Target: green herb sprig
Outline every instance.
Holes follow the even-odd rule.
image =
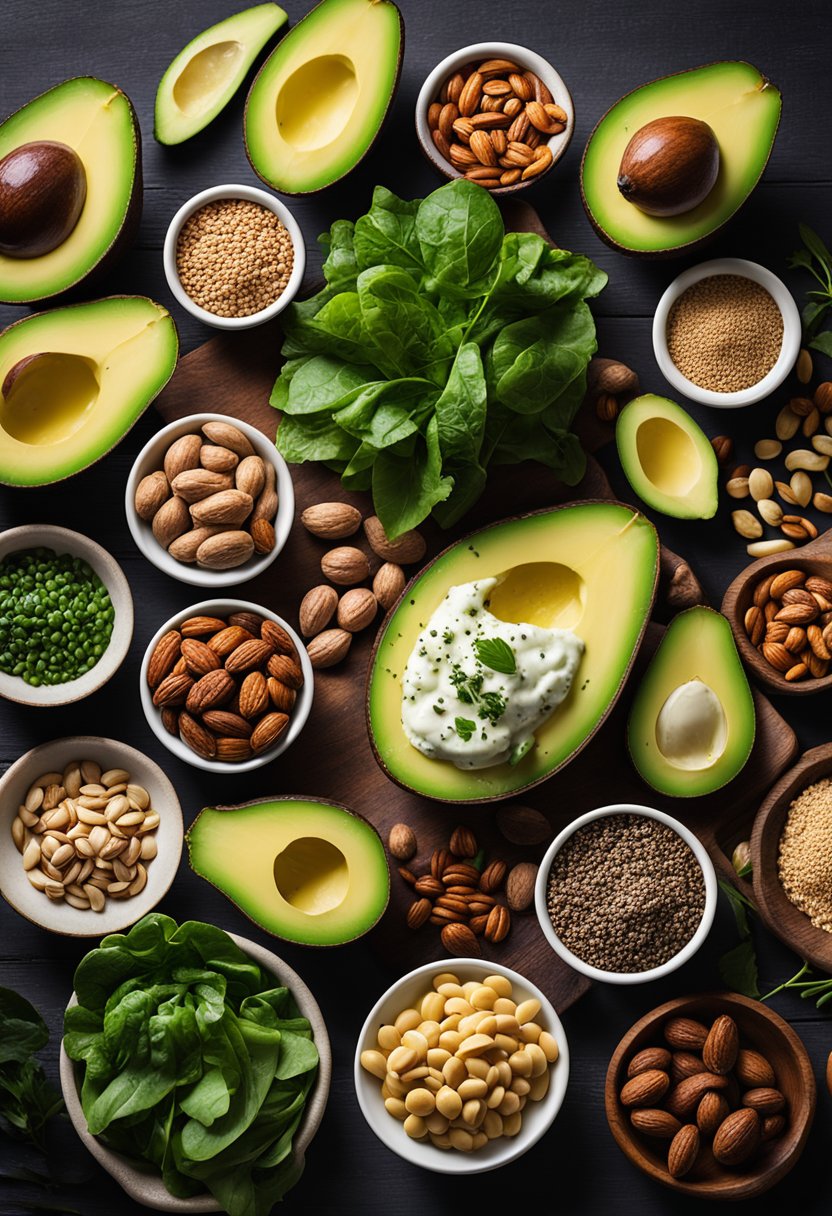
[[[799,231],[804,247],[796,251],[789,260],[789,267],[805,269],[813,275],[819,286],[806,292],[807,301],[802,311],[803,339],[806,345],[832,358],[832,328],[828,324],[832,307],[832,255],[820,237],[808,225],[800,224]]]
[[[36,1056],[48,1043],[49,1031],[41,1016],[25,998],[8,988],[0,988],[0,1124],[4,1129],[29,1141],[41,1150],[45,1149],[45,1126],[50,1117],[64,1109],[63,1098],[47,1078]]]

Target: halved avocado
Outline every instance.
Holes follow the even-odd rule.
[[[754,189],[769,159],[779,123],[782,100],[778,89],[750,63],[729,60],[674,74],[639,87],[616,102],[599,121],[587,143],[581,166],[581,192],[587,215],[601,238],[618,251],[646,256],[670,256],[688,251],[714,235],[736,212]],[[622,195],[617,183],[622,157],[632,137],[645,125],[669,116],[695,119],[710,126],[719,147],[719,174],[715,184],[700,204],[681,214],[666,216],[649,215]]]
[[[389,899],[389,870],[385,851],[378,833],[367,820],[342,805],[315,798],[289,796],[202,810],[186,834],[191,868],[232,900],[247,917],[275,936],[300,944],[322,946],[342,944],[364,935],[381,917]]]
[[[244,126],[246,150],[253,169],[265,183],[286,194],[299,194],[321,190],[351,171],[369,150],[381,127],[398,85],[405,29],[398,8],[389,0],[323,0],[287,34],[260,70],[247,98]]]
[[[704,433],[686,411],[673,401],[650,393],[629,401],[620,414],[616,424],[616,442],[623,471],[635,493],[649,506],[665,515],[685,519],[704,519],[714,517],[718,503],[718,464],[713,447]]]
[[[653,605],[658,571],[658,538],[650,522],[635,509],[615,502],[585,502],[546,510],[504,521],[466,537],[441,553],[408,585],[380,631],[368,676],[367,709],[369,736],[377,762],[391,779],[406,789],[440,801],[459,803],[500,800],[539,783],[560,769],[583,748],[607,716],[625,683]],[[428,758],[409,744],[401,723],[401,676],[419,635],[451,586],[498,575],[502,579],[491,595],[490,612],[507,621],[573,629],[587,646],[568,697],[536,732],[535,746],[517,763],[464,771],[445,761]]]
[[[654,788],[673,797],[692,797],[712,793],[736,777],[749,759],[755,738],[756,718],[752,694],[727,621],[713,610],[699,605],[674,617],[636,693],[628,724],[628,747],[637,771]]]
[[[166,69],[158,87],[155,105],[155,136],[158,142],[167,145],[179,144],[199,132],[217,116],[236,93],[257,56],[275,32],[288,21],[287,13],[275,3],[264,3],[235,14],[203,31],[187,44]]]
[[[56,248],[35,257],[13,257],[0,253],[0,303],[25,303],[44,300],[63,292],[107,268],[135,237],[141,215],[142,195],[140,131],[132,103],[118,87],[93,77],[77,77],[58,85],[26,104],[0,125],[0,160],[24,145],[46,141],[64,145],[76,152],[84,171],[86,191],[81,213],[69,234]]]
[[[124,436],[171,377],[176,365],[179,342],[174,321],[165,308],[144,297],[122,296],[64,307],[26,317],[0,334],[0,482],[18,487],[51,484],[80,471],[106,454]]]

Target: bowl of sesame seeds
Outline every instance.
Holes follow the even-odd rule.
[[[305,269],[305,245],[302,231],[286,205],[263,189],[236,184],[212,187],[193,196],[176,212],[167,230],[163,254],[164,269],[169,286],[178,303],[203,323],[216,328],[234,330],[258,326],[278,315],[293,300],[301,285]]]
[[[703,943],[710,930],[716,909],[717,882],[713,864],[700,840],[680,822],[658,810],[637,804],[616,804],[599,808],[577,818],[555,838],[540,863],[535,890],[535,907],[541,928],[552,949],[571,967],[593,980],[616,984],[635,984],[662,978],[688,961]]]

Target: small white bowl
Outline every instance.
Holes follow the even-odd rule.
[[[166,234],[163,251],[163,265],[169,287],[179,304],[200,321],[215,328],[229,330],[242,330],[258,326],[276,317],[291,303],[300,288],[305,271],[306,259],[305,241],[300,227],[291,212],[278,198],[264,190],[240,184],[224,184],[201,191],[184,203],[172,218]],[[206,204],[225,199],[251,201],[275,213],[291,236],[294,252],[293,268],[288,284],[277,300],[258,312],[242,317],[222,317],[208,311],[196,303],[183,288],[176,266],[176,253],[179,234],[187,219]]]
[[[50,525],[25,525],[0,532],[0,561],[14,553],[42,547],[52,549],[59,555],[68,554],[82,558],[99,577],[107,588],[115,613],[109,644],[97,663],[88,671],[76,679],[55,685],[31,686],[18,677],[0,671],[0,697],[22,704],[37,707],[60,706],[78,701],[90,695],[106,684],[119,668],[127,655],[133,634],[133,605],[130,587],[119,565],[107,551],[86,536],[67,529]]]
[[[662,978],[679,968],[693,956],[705,940],[712,926],[717,904],[717,880],[713,864],[707,852],[696,836],[679,821],[660,811],[638,804],[613,804],[596,809],[581,816],[560,832],[547,850],[540,863],[535,888],[535,908],[542,931],[553,950],[570,967],[591,979],[611,984],[630,985],[643,983]],[[673,829],[691,849],[702,872],[705,889],[705,904],[701,920],[694,934],[681,950],[663,964],[642,972],[622,973],[605,971],[588,963],[570,951],[557,935],[551,921],[547,906],[547,890],[550,871],[556,855],[571,836],[585,825],[602,818],[621,814],[638,815],[657,820]]]
[[[241,420],[226,414],[205,413],[192,415],[166,425],[152,437],[139,453],[128,476],[125,492],[125,510],[128,526],[135,543],[145,557],[161,571],[183,582],[208,589],[236,586],[261,574],[276,558],[287,542],[293,524],[295,504],[293,482],[288,466],[271,441],[260,430]],[[254,555],[240,566],[227,570],[211,570],[176,560],[156,540],[150,523],[140,518],[135,509],[135,491],[144,476],[162,469],[164,456],[171,444],[183,435],[198,433],[207,422],[231,423],[247,437],[260,457],[275,467],[277,479],[278,509],[274,522],[275,545],[270,553]]]
[[[314,675],[311,663],[303,643],[292,627],[281,617],[260,605],[247,601],[232,599],[213,599],[197,603],[177,613],[161,626],[150,641],[142,661],[139,679],[139,688],[142,707],[149,725],[160,742],[180,760],[211,773],[234,775],[251,771],[270,763],[288,749],[301,732],[311,712],[314,692]],[[179,738],[168,733],[163,726],[160,711],[153,705],[152,694],[147,679],[149,660],[160,638],[167,632],[178,628],[191,617],[204,615],[224,618],[236,612],[249,612],[256,613],[277,623],[289,634],[296,648],[304,679],[291,714],[289,727],[274,746],[261,754],[237,763],[207,759],[198,755]]]
[[[462,177],[462,173],[438,151],[433,141],[427,118],[430,105],[438,99],[440,91],[447,78],[468,64],[496,58],[507,59],[536,74],[552,93],[555,104],[559,105],[567,115],[565,130],[546,140],[553,154],[553,161],[543,174],[526,181],[488,191],[494,196],[509,195],[524,190],[544,178],[565,153],[573,135],[575,123],[574,107],[571,95],[563,79],[550,63],[537,53],[517,44],[502,42],[483,42],[466,46],[446,57],[434,68],[425,80],[418,95],[415,110],[416,133],[422,150],[429,161],[445,176],[451,179]]]
[[[395,982],[373,1006],[360,1031],[354,1059],[354,1083],[360,1108],[371,1129],[383,1144],[408,1162],[439,1173],[463,1175],[473,1175],[496,1169],[521,1157],[549,1130],[564,1100],[569,1076],[569,1051],[565,1032],[556,1011],[543,993],[522,975],[496,962],[479,959],[447,958],[418,967]],[[528,1103],[524,1109],[521,1129],[515,1137],[502,1137],[491,1141],[481,1149],[468,1153],[440,1149],[428,1141],[417,1141],[407,1136],[402,1123],[387,1113],[381,1094],[381,1081],[361,1067],[360,1058],[362,1051],[377,1047],[377,1032],[381,1026],[392,1022],[401,1011],[413,1006],[417,998],[432,988],[432,977],[442,972],[452,972],[463,982],[491,975],[505,976],[512,984],[517,1002],[534,997],[542,1004],[538,1020],[556,1039],[560,1055],[551,1068],[551,1083],[542,1101]]]
[[[159,1175],[149,1163],[129,1158],[109,1148],[88,1130],[78,1092],[81,1070],[67,1055],[62,1042],[60,1052],[60,1081],[67,1112],[75,1130],[83,1144],[100,1165],[111,1175],[133,1201],[158,1211],[176,1213],[201,1213],[222,1211],[219,1203],[207,1193],[187,1198],[179,1198],[170,1194]],[[319,1127],[326,1107],[331,1080],[332,1062],[330,1042],[322,1013],[313,995],[299,975],[280,958],[254,941],[229,933],[231,939],[266,971],[288,987],[302,1014],[310,1022],[319,1056],[317,1077],[307,1097],[303,1117],[293,1139],[292,1156],[302,1167],[305,1154]],[[77,1004],[77,997],[72,993],[67,1009]]]
[[[173,786],[161,768],[146,755],[120,741],[96,736],[72,736],[36,746],[14,762],[0,780],[0,893],[17,912],[48,931],[72,937],[96,937],[125,929],[154,908],[166,894],[177,872],[183,844],[183,820],[180,804]],[[126,768],[133,781],[147,789],[151,797],[151,807],[160,814],[160,823],[155,835],[158,846],[157,856],[147,864],[147,884],[140,893],[128,900],[108,900],[104,912],[98,913],[74,908],[63,902],[55,903],[31,885],[23,869],[22,859],[11,839],[11,824],[31,784],[48,771],[62,771],[71,760],[93,759],[104,768]]]
[[[744,259],[732,258],[719,258],[702,263],[685,271],[672,281],[661,297],[654,315],[652,333],[654,354],[662,374],[675,390],[693,401],[716,408],[733,409],[753,404],[767,397],[777,389],[793,368],[800,349],[801,337],[801,319],[796,304],[784,283],[766,267]],[[759,284],[768,291],[779,308],[783,321],[783,341],[778,359],[766,376],[756,384],[735,392],[718,392],[702,388],[683,375],[670,356],[667,343],[667,323],[672,306],[689,287],[706,278],[721,275],[741,276]]]

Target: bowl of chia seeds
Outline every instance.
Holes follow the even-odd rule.
[[[713,865],[701,842],[684,825],[662,812],[637,804],[616,804],[597,809],[578,818],[556,837],[540,864],[535,891],[535,908],[544,935],[553,949],[569,966],[594,980],[619,984],[637,984],[660,978],[681,966],[697,951],[709,933],[716,909],[717,881]]]

